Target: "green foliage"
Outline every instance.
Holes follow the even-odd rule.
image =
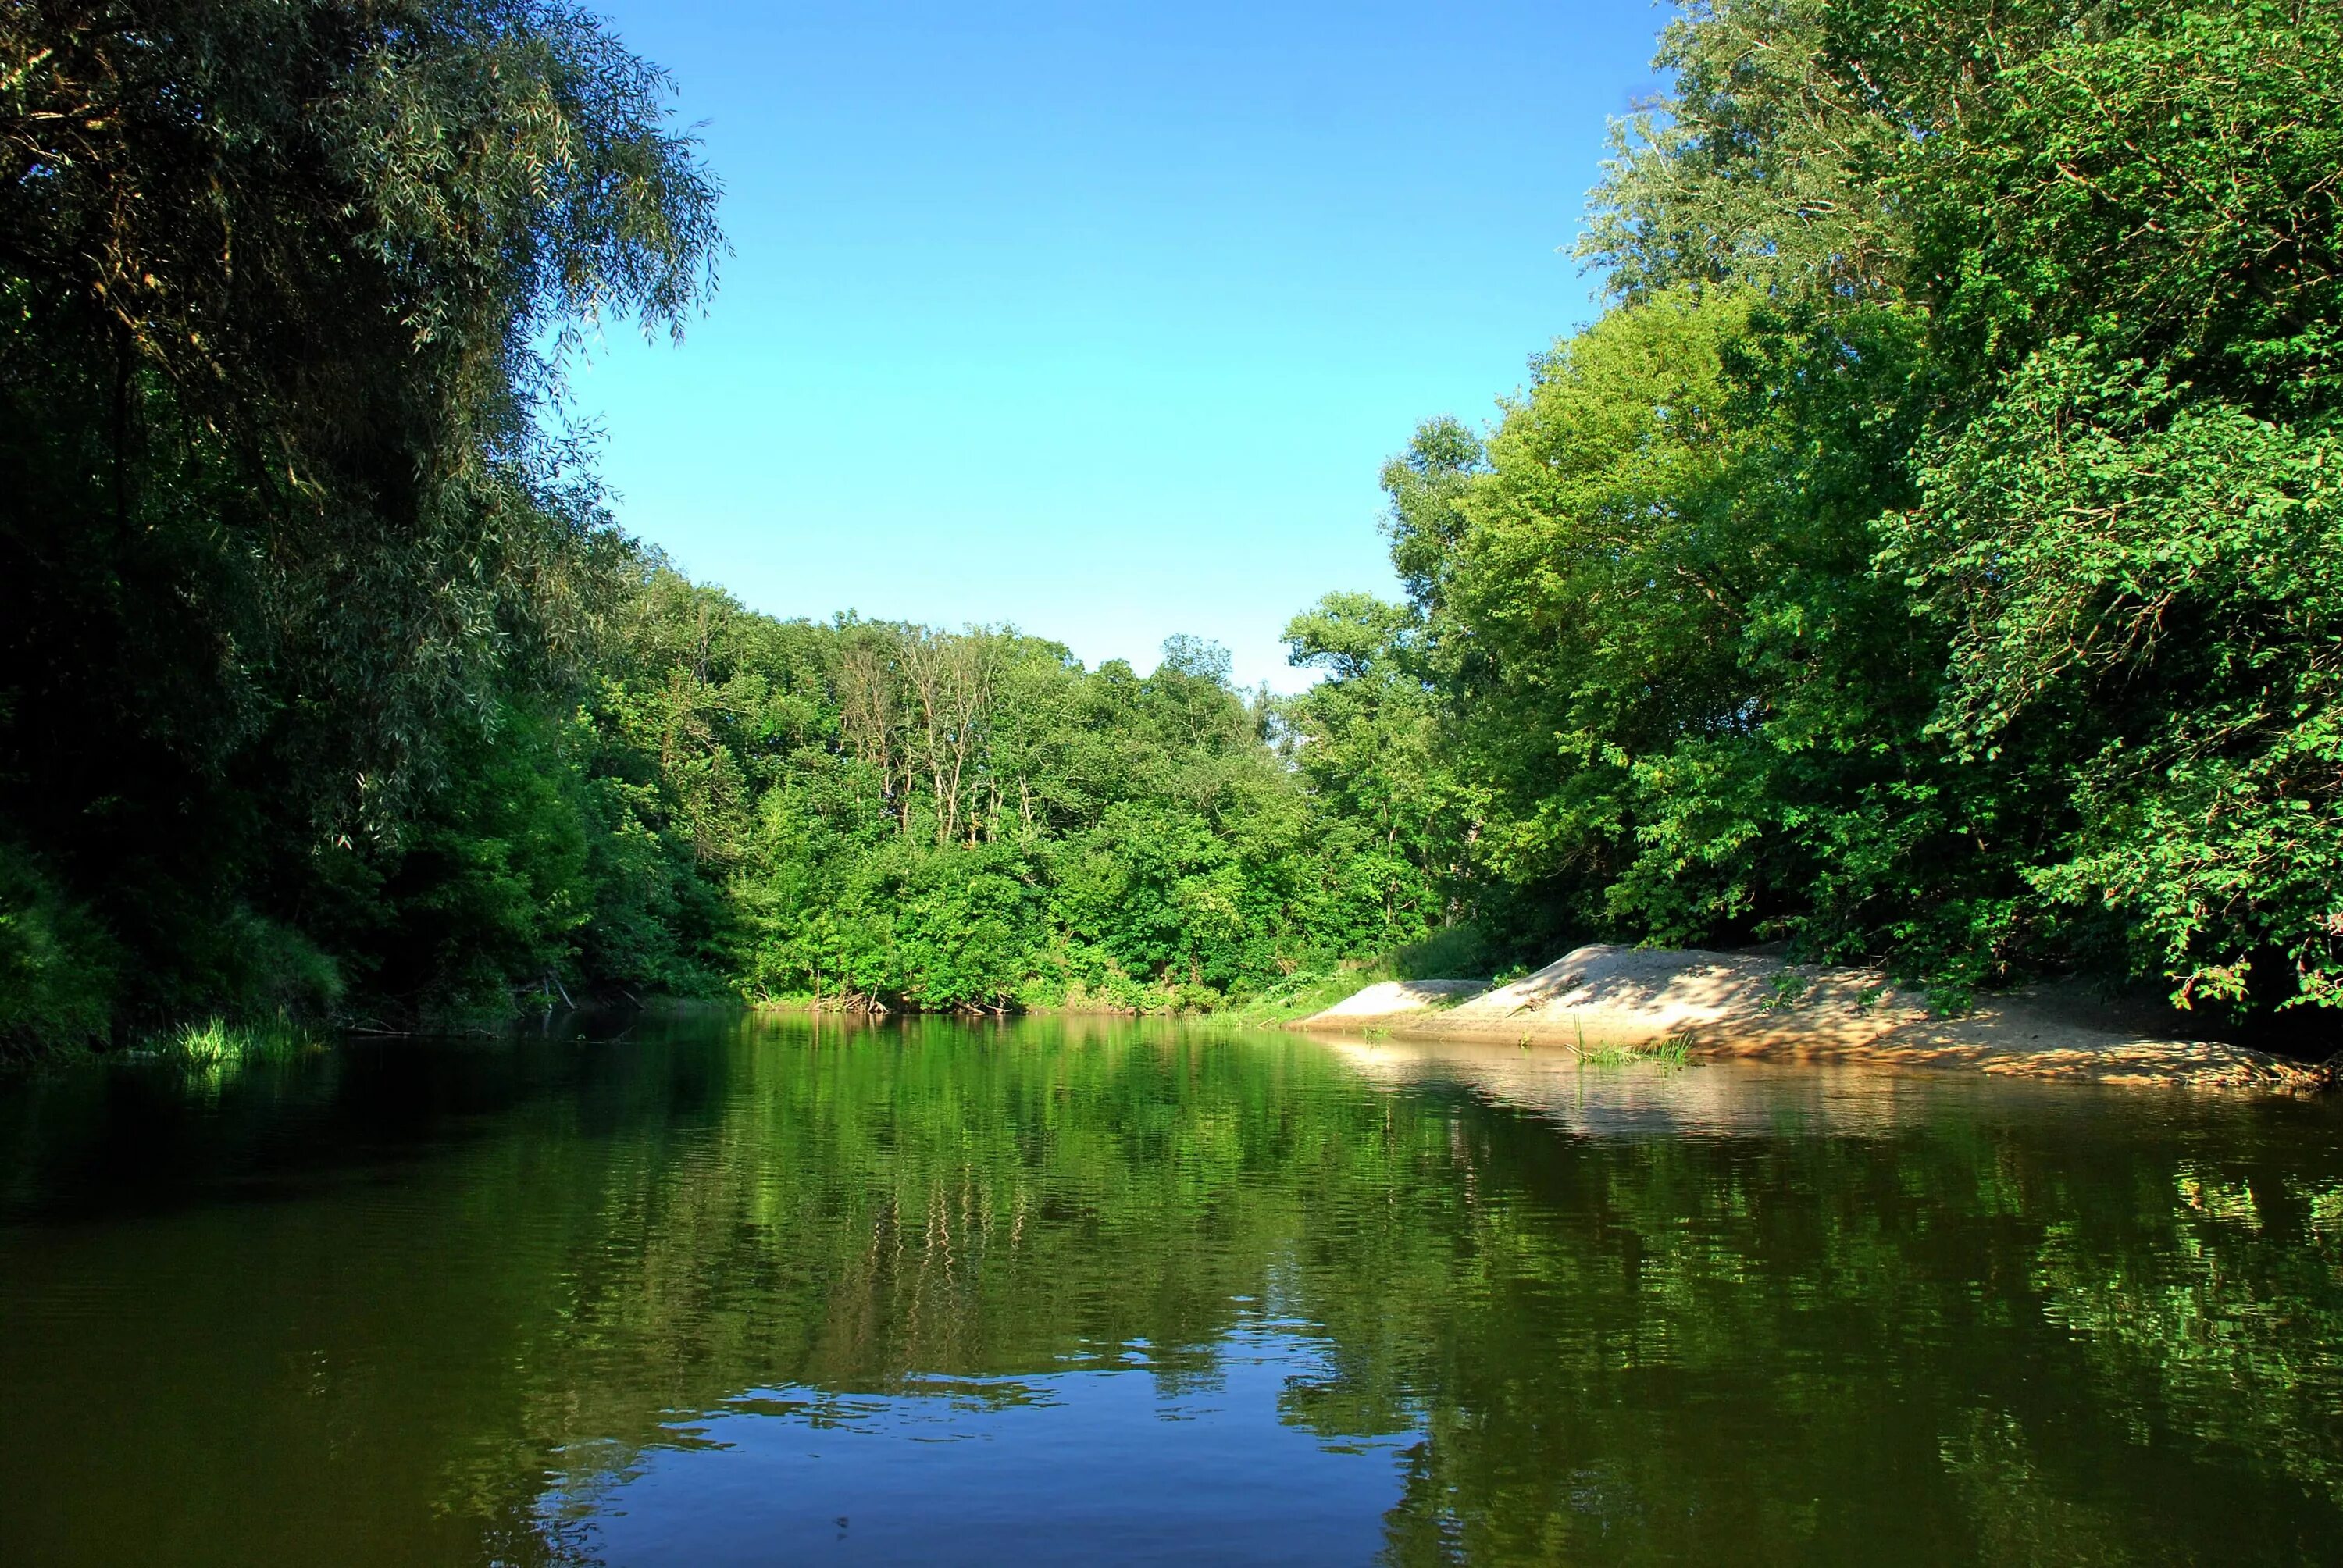
[[[1393,950],[1386,960],[1393,977],[1400,980],[1484,979],[1494,971],[1494,953],[1483,933],[1476,927],[1467,924],[1443,929],[1420,940]]]
[[[1484,979],[1493,971],[1494,952],[1477,928],[1465,925],[1442,929],[1422,939],[1369,957],[1342,960],[1323,966],[1301,969],[1275,981],[1235,1009],[1235,1018],[1254,1024],[1286,1023],[1311,1016],[1375,983],[1393,980]],[[1463,995],[1430,1004],[1443,1009],[1464,999]]]
[[[1935,727],[1966,758],[2021,745],[2046,728],[2058,737],[2077,810],[2063,857],[2026,868],[2031,883],[2052,900],[2122,910],[2142,961],[2177,979],[2182,995],[2243,1000],[2256,952],[2277,952],[2292,970],[2292,1001],[2334,1004],[2343,967],[2333,885],[2343,846],[2336,789],[2338,651],[2343,641],[2343,541],[2326,471],[2338,451],[2333,432],[2267,421],[2227,401],[2195,397],[2135,360],[2107,367],[2071,337],[2030,357],[2002,398],[1936,448],[1923,475],[1924,506],[1895,522],[1886,565],[1906,564],[1924,608],[1951,629],[1955,669]]]
[[[1212,1007],[1253,992],[1295,968],[1410,939],[1425,929],[1421,900],[1391,897],[1392,857],[1283,758],[1283,718],[1272,703],[1232,688],[1224,649],[1174,638],[1158,670],[1144,678],[1117,661],[1089,671],[1059,645],[1000,628],[952,632],[842,618],[824,626],[759,617],[650,562],[616,615],[620,632],[592,703],[598,786],[626,804],[628,840],[688,846],[688,885],[715,900],[709,962],[754,1000],[808,999],[868,1009],[998,1010],[1039,1005],[1101,1006],[1142,1011]]]
[[[1151,676],[1008,629],[773,620],[677,575],[618,535],[562,417],[561,375],[579,335],[613,314],[674,328],[707,284],[715,187],[664,112],[665,78],[558,0],[120,4],[20,6],[0,21],[0,1034],[14,1049],[224,1018],[360,1016],[394,1028],[500,1016],[531,999],[729,993],[890,1009],[1288,1007],[1367,956],[1470,925],[1485,970],[1595,934],[1676,944],[1787,938],[1801,958],[1882,960],[1944,996],[2077,965],[2165,978],[2181,998],[2252,1012],[2343,1004],[2343,577],[2332,481],[2343,403],[2343,15],[2288,0],[1700,0],[1661,41],[1673,96],[1624,125],[1580,250],[1608,272],[1614,308],[1545,354],[1487,432],[1436,419],[1383,472],[1403,604],[1335,593],[1287,627],[1292,659],[1326,678],[1291,699],[1235,690],[1223,649],[1175,638]]]
[[[235,1026],[217,1017],[166,1031],[150,1043],[154,1054],[178,1066],[199,1072],[216,1071],[263,1061],[282,1062],[323,1050],[326,1047],[316,1036],[299,1029],[280,1024]]]
[[[1283,706],[1301,776],[1323,811],[1339,880],[1322,888],[1331,918],[1345,925],[1344,951],[1372,951],[1397,935],[1436,926],[1446,916],[1460,863],[1459,813],[1454,782],[1439,752],[1433,672],[1426,661],[1422,616],[1354,593],[1331,595],[1290,623],[1284,635],[1293,663],[1331,676]]]
[[[82,1044],[103,1037],[110,1025],[116,981],[114,949],[89,911],[69,901],[23,850],[0,839],[0,1057],[27,1051],[43,1045]]]
[[[1673,98],[1625,126],[1581,250],[1609,270],[1614,307],[1556,348],[1485,437],[1436,420],[1385,477],[1407,605],[1312,623],[1333,679],[1308,700],[1330,715],[1376,700],[1404,660],[1453,811],[1439,885],[1516,948],[1597,933],[1676,943],[1787,935],[1809,957],[1878,957],[1950,992],[2076,963],[2164,975],[2181,999],[2256,1006],[2343,1003],[2343,815],[2334,713],[2343,605],[2333,484],[2343,322],[2334,168],[2343,151],[2343,20],[2332,5],[1716,0],[1690,7],[1662,42]],[[1320,749],[1321,790],[1371,798],[1383,781],[1370,751]]]
[[[537,977],[543,995],[556,972],[569,970],[577,954],[578,932],[592,918],[598,901],[588,880],[590,859],[577,737],[550,722],[508,710],[494,732],[467,738],[448,784],[407,832],[379,895],[393,924],[380,943],[387,960],[369,989],[377,999],[404,1002],[404,1013],[427,1020],[504,1017],[508,986]]]
[[[536,707],[573,680],[622,548],[560,423],[559,377],[579,333],[617,314],[678,326],[707,279],[715,190],[665,114],[665,79],[560,0],[397,0],[394,4],[109,3],[13,5],[0,26],[0,830],[36,860],[55,897],[10,898],[12,965],[46,977],[10,983],[11,1024],[55,1040],[215,1010],[261,1016],[289,1001],[328,1006],[345,969],[398,968],[367,900],[424,860],[464,867],[433,918],[484,920],[490,939],[458,989],[553,942],[508,907],[535,877],[494,863],[516,825],[481,825],[470,857],[445,835],[490,806],[478,745],[508,703]],[[468,951],[468,933],[449,924],[434,940]]]

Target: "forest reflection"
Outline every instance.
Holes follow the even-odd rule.
[[[204,1083],[160,1073],[61,1076],[4,1103],[0,1475],[12,1500],[0,1537],[15,1560],[205,1559],[527,1560],[587,1554],[647,1464],[689,1462],[711,1423],[851,1423],[876,1412],[1048,1410],[1088,1378],[1146,1379],[1161,1402],[1213,1388],[1265,1342],[1285,1347],[1274,1420],[1340,1452],[1368,1443],[1398,1465],[1379,1540],[1394,1562],[1684,1559],[2301,1560],[2343,1543],[2343,1163],[2330,1109],[1714,1066],[1571,1071],[1525,1053],[1297,1039],[1098,1019],[860,1028],[810,1019],[710,1014],[638,1026],[622,1040],[364,1050]]]

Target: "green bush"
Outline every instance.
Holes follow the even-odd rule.
[[[109,1032],[116,1000],[118,953],[92,915],[65,897],[23,849],[0,839],[0,1054],[29,1053],[37,1048],[102,1043]]]

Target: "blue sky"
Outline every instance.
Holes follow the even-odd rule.
[[[1149,669],[1165,636],[1183,631],[1228,644],[1239,680],[1296,688],[1277,638],[1287,617],[1336,588],[1396,591],[1383,549],[1377,470],[1425,416],[1453,412],[1478,422],[1524,377],[1527,357],[1592,314],[1589,286],[1567,255],[1612,116],[1657,89],[1647,65],[1664,13],[1639,0],[1496,4],[798,4],[773,6],[634,0],[604,8],[621,38],[675,74],[680,118],[699,123],[731,246],[711,308],[679,347],[614,327],[574,383],[578,410],[605,426],[604,470],[627,528],[756,608],[779,614],[1013,624],[1063,641],[1089,663],[1119,657]]]

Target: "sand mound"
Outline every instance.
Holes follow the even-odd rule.
[[[2327,1086],[2328,1070],[2217,1041],[2163,1037],[2072,988],[2047,987],[1997,999],[1958,1019],[1933,1017],[1922,999],[1896,990],[1875,970],[1789,965],[1765,954],[1638,949],[1592,943],[1520,980],[1443,1008],[1463,982],[1385,982],[1301,1022],[1304,1029],[1342,1030],[1384,1020],[1393,1033],[1429,1039],[1477,1040],[1600,1051],[1678,1040],[1696,1055],[1978,1070],[2039,1078],[2302,1091]]]
[[[1385,981],[1369,986],[1304,1021],[1314,1027],[1322,1021],[1353,1025],[1443,1009],[1463,998],[1469,998],[1491,989],[1485,981],[1453,980]]]

